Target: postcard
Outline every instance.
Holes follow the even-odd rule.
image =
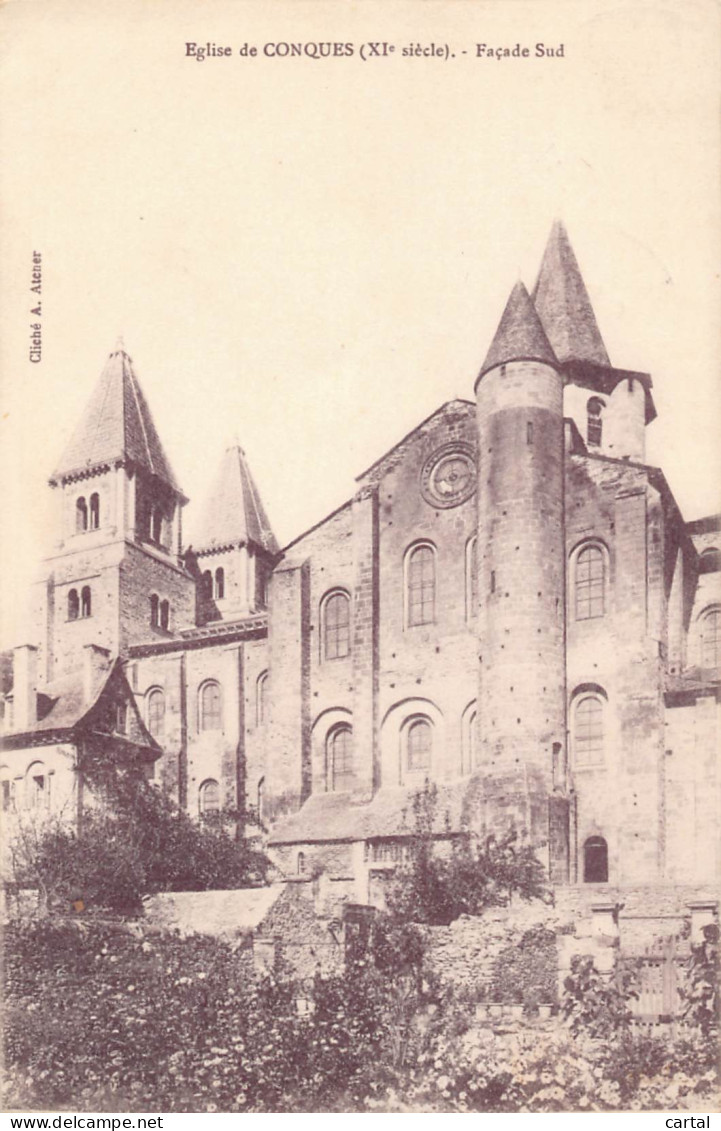
[[[142,1127],[173,1113],[668,1111],[703,1126],[718,1097],[719,692],[721,591],[719,8],[708,0],[405,0],[346,2],[8,0],[1,9],[0,360],[2,514],[0,632],[0,774],[5,933],[5,1105],[14,1112],[133,1113]]]

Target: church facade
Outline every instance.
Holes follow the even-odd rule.
[[[111,353],[91,400],[50,481],[57,498],[59,539],[37,588],[33,633],[3,664],[2,805],[8,814],[28,807],[83,816],[83,760],[92,752],[141,761],[154,781],[197,817],[222,807],[256,809],[275,859],[288,876],[324,874],[358,903],[374,900],[374,881],[401,859],[413,826],[413,798],[429,782],[435,784],[436,830],[442,840],[465,828],[501,836],[512,827],[532,840],[554,884],[714,884],[719,874],[719,665],[721,661],[721,515],[685,523],[661,470],[645,461],[645,429],[656,417],[650,375],[612,366],[565,229],[555,224],[532,292],[515,285],[469,399],[447,402],[359,476],[353,498],[284,548],[278,546],[242,449],[227,450],[189,546],[181,528],[185,504],[132,364],[123,347]]]

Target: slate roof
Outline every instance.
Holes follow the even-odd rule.
[[[251,543],[272,555],[277,554],[279,549],[243,450],[236,444],[226,450],[208,496],[197,517],[193,540],[193,548],[196,553],[226,546]]]
[[[610,362],[578,264],[563,223],[557,220],[552,227],[532,296],[534,304],[547,336],[559,361],[579,360],[609,366]]]
[[[104,466],[126,461],[156,476],[180,494],[176,480],[164,451],[145,397],[134,371],[131,357],[119,346],[110,354],[95,389],[50,481],[54,485],[64,479]]]
[[[132,745],[155,752],[156,758],[160,753],[160,749],[145,727],[124,673],[121,661],[117,660],[109,666],[96,672],[90,699],[86,700],[83,674],[82,670],[71,671],[45,685],[37,694],[37,719],[20,732],[15,730],[0,737],[0,748],[13,748],[36,744],[31,739],[49,740],[49,736],[61,733],[71,739],[74,731],[87,735],[101,733],[106,741],[117,739],[124,743],[126,738],[107,733],[103,726],[103,716],[107,714],[108,692],[114,686],[124,691],[126,700],[134,716],[131,726],[133,733],[128,735],[128,740]]]
[[[488,371],[502,364],[519,360],[534,360],[558,366],[557,359],[526,288],[520,280],[513,288],[479,375],[479,379]]]
[[[273,845],[361,840],[412,835],[415,830],[413,800],[420,790],[408,786],[381,789],[371,800],[357,800],[349,793],[321,793],[312,795],[297,813],[279,822],[272,831],[269,843]],[[439,836],[460,831],[463,826],[462,814],[469,791],[469,782],[465,781],[438,784],[433,833]]]

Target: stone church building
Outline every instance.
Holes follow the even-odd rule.
[[[34,627],[27,644],[2,658],[3,728],[0,781],[5,814],[37,808],[83,819],[83,761],[92,756],[135,760],[192,815],[240,805],[257,810],[274,857],[288,876],[322,873],[360,903],[374,899],[374,881],[401,858],[413,825],[413,796],[427,780],[436,784],[436,833],[446,839],[463,827],[500,835],[513,826],[532,839],[555,884],[712,884],[719,873],[718,701],[721,654],[721,515],[685,523],[661,470],[645,461],[645,429],[655,418],[651,376],[612,365],[565,229],[553,226],[533,292],[516,283],[467,399],[447,402],[359,475],[349,501],[288,545],[279,548],[243,451],[233,446],[222,455],[213,488],[198,513],[193,546],[183,537],[184,494],[173,472],[130,358],[122,347],[112,352],[80,421],[49,482],[57,501],[57,540],[36,591]]]

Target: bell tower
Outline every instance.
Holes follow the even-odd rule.
[[[203,622],[220,619],[233,620],[266,610],[268,580],[278,554],[278,546],[243,449],[236,442],[225,451],[209,493],[201,510],[191,552],[198,575],[198,621]]]
[[[120,342],[110,354],[92,396],[50,480],[50,485],[58,492],[59,538],[48,562],[39,601],[45,678],[49,680],[79,664],[83,646],[92,643],[108,649],[112,655],[120,655],[129,645],[164,635],[194,622],[194,585],[180,559],[182,508],[187,501],[176,482],[130,358]]]
[[[479,660],[479,741],[488,831],[506,832],[510,824],[527,833],[535,845],[550,844],[549,867],[552,878],[564,879],[568,868],[567,803],[559,796],[561,830],[554,789],[563,792],[566,736],[563,382],[559,363],[525,286],[520,281],[513,289],[476,383],[479,454],[478,526]]]

